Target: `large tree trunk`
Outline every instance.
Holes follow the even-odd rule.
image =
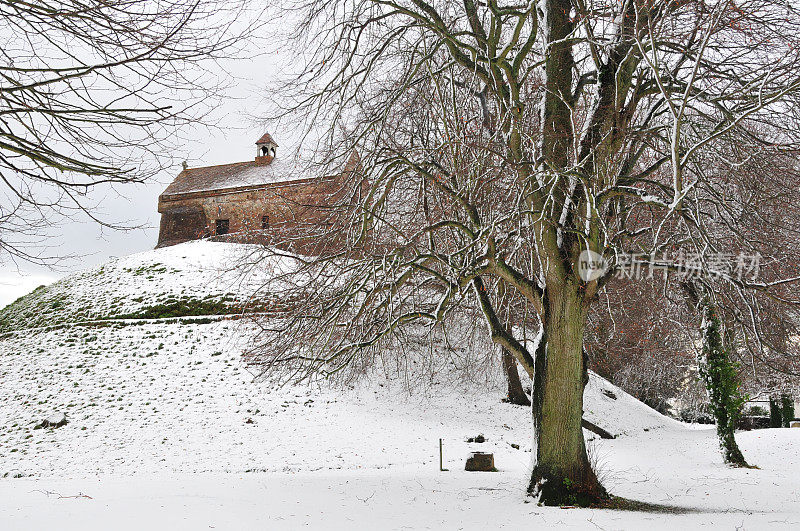
[[[536,461],[528,491],[546,505],[595,505],[609,497],[600,484],[589,462],[581,425],[583,409],[583,394],[587,372],[586,361],[583,355],[583,337],[586,315],[581,294],[569,279],[562,290],[553,290],[548,287],[545,304],[544,334],[536,352],[532,409],[536,442]]]
[[[508,386],[506,402],[517,405],[530,406],[531,402],[523,389],[518,371],[516,360],[510,352],[502,347],[502,362]]]

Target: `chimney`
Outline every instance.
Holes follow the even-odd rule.
[[[274,141],[269,133],[265,133],[256,143],[257,149],[255,160],[256,165],[269,165],[275,157],[276,153],[277,143]]]

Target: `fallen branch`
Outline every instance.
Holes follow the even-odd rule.
[[[615,437],[614,435],[594,424],[585,419],[582,419],[581,424],[582,428],[586,429],[594,433],[603,439],[614,439]]]

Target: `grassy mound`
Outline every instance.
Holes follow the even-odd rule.
[[[100,266],[72,274],[48,286],[42,286],[0,310],[0,334],[29,329],[116,319],[162,319],[192,316],[229,315],[242,313],[246,309],[263,308],[268,302],[251,303],[248,297],[258,285],[258,278],[244,276],[231,268],[239,255],[247,251],[247,246],[232,244],[205,242],[191,242],[187,244],[142,253],[114,260]]]

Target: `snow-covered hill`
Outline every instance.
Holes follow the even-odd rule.
[[[460,454],[466,451],[465,438],[482,433],[490,439],[486,446],[515,461],[527,462],[530,443],[528,410],[500,403],[501,393],[477,386],[438,385],[410,395],[405,387],[378,373],[353,389],[297,387],[272,388],[256,382],[240,358],[249,327],[245,322],[226,320],[191,322],[134,319],[94,321],[85,315],[114,316],[106,305],[125,315],[161,303],[179,294],[245,300],[248,287],[258,280],[253,274],[242,283],[237,272],[224,269],[248,249],[230,244],[195,242],[174,247],[142,253],[69,277],[17,302],[5,315],[14,315],[16,329],[0,340],[0,403],[5,404],[0,411],[0,446],[9,449],[0,456],[0,475],[46,475],[168,470],[176,472],[270,470],[308,470],[344,467],[381,468],[399,464],[424,463],[433,459],[431,445],[441,437]],[[616,435],[677,425],[593,374],[586,393],[586,418]],[[33,429],[36,423],[56,412],[67,414],[69,425],[54,431]],[[39,307],[41,313],[30,323],[24,310]],[[91,308],[78,319],[70,304]],[[53,309],[52,300],[72,301]],[[39,327],[45,323],[62,326]]]
[[[243,301],[259,280],[257,272],[244,279],[230,266],[252,249],[234,244],[194,242],[126,257],[69,277],[19,300],[2,314],[13,325],[0,342],[0,404],[1,445],[9,450],[0,457],[0,475],[43,475],[160,470],[183,471],[306,470],[341,466],[380,467],[430,460],[431,443],[440,437],[462,449],[466,436],[484,433],[498,452],[527,462],[530,444],[528,411],[501,403],[499,391],[446,385],[409,396],[405,388],[378,374],[351,390],[300,387],[275,389],[256,383],[239,358],[248,333],[248,324],[224,319],[192,322],[152,319],[116,319],[182,296],[218,301]],[[677,425],[593,374],[586,393],[586,418],[616,435]],[[66,413],[70,424],[55,431],[33,430],[35,424],[55,412]],[[310,446],[308,455],[298,459],[306,445],[293,441],[322,441],[328,433],[333,438],[326,444]],[[401,419],[406,428],[384,441],[379,440]],[[441,426],[430,432],[430,421],[441,418]],[[420,407],[430,416],[411,420],[408,416],[420,417]]]
[[[380,372],[345,389],[306,385],[275,388],[254,381],[240,357],[248,329],[246,322],[217,317],[196,322],[161,319],[120,319],[178,296],[242,302],[259,279],[255,272],[243,280],[229,266],[247,247],[197,242],[131,256],[67,278],[15,303],[0,314],[8,326],[0,341],[0,529],[27,529],[56,524],[58,528],[122,527],[219,528],[298,528],[310,523],[318,528],[352,529],[358,522],[359,509],[372,512],[378,527],[484,528],[505,525],[516,529],[535,521],[551,526],[562,520],[583,527],[590,516],[605,527],[624,527],[614,516],[585,512],[555,513],[521,503],[531,452],[530,411],[501,402],[501,390],[482,385],[441,382],[408,391],[401,381]],[[761,471],[730,470],[722,465],[712,429],[693,429],[661,415],[593,374],[585,396],[585,418],[620,437],[601,441],[586,431],[593,460],[613,493],[654,502],[717,510],[727,508],[725,495],[731,490],[746,500],[763,480],[780,485],[779,494],[752,496],[758,503],[737,508],[775,512],[781,521],[798,522],[797,514],[784,509],[798,493],[800,430],[770,430],[739,437]],[[463,471],[464,457],[473,450],[493,451],[499,473],[471,475]],[[64,427],[36,429],[37,423],[54,413],[65,413],[69,422]],[[740,513],[719,521],[719,514],[688,522],[740,522]],[[131,521],[118,517],[133,502],[142,508]],[[439,439],[443,439],[445,473],[439,472]],[[764,448],[778,449],[793,457],[778,459]],[[478,444],[465,441],[481,433],[488,441]],[[650,525],[646,518],[637,517],[637,525]],[[63,498],[82,493],[90,498]],[[230,516],[238,510],[245,520]],[[772,513],[758,522],[773,521]]]
[[[102,265],[72,274],[48,286],[43,286],[0,310],[0,333],[17,330],[82,322],[124,318],[167,317],[186,314],[209,315],[238,313],[248,303],[265,304],[270,301],[266,296],[255,301],[249,299],[262,283],[261,268],[252,268],[248,274],[242,274],[242,264],[258,258],[258,248],[253,246],[197,241],[176,246],[144,252],[112,260]]]
[[[118,473],[167,470],[177,472],[271,470],[309,470],[333,468],[382,468],[399,465],[433,463],[436,444],[440,436],[460,459],[467,449],[464,439],[483,433],[490,441],[482,446],[498,452],[498,461],[528,462],[530,446],[530,425],[528,409],[502,404],[501,394],[476,387],[449,388],[444,385],[410,396],[404,387],[381,375],[348,390],[302,386],[274,389],[255,382],[240,361],[240,325],[231,321],[201,325],[148,323],[140,325],[121,324],[99,328],[77,327],[19,335],[0,342],[0,382],[0,425],[7,427],[0,434],[0,475],[32,475]],[[677,423],[661,416],[611,385],[594,376],[587,391],[587,419],[617,434],[663,429]],[[36,430],[34,425],[55,412],[65,412],[70,424],[56,430]]]

